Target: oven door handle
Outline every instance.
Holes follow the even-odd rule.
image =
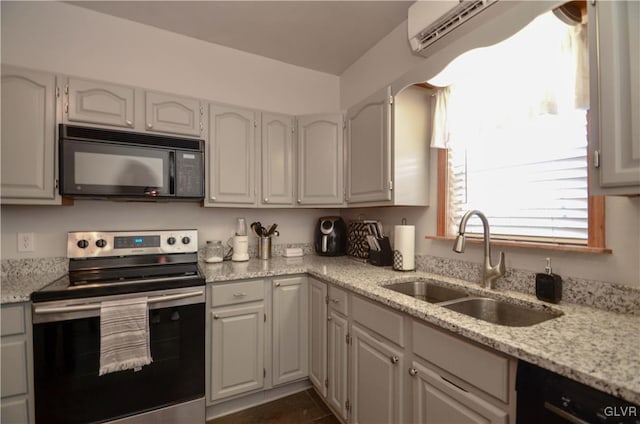
[[[36,305],[34,308],[34,313],[37,314],[63,313],[83,311],[99,310],[101,307],[101,303],[94,303],[78,305],[57,307],[40,307]],[[178,300],[200,296],[204,294],[202,290],[185,293],[181,293],[164,295],[149,297],[146,303],[151,304],[161,302]]]

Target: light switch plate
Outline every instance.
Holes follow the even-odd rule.
[[[34,252],[35,250],[34,237],[34,233],[18,233],[17,236],[18,252]]]

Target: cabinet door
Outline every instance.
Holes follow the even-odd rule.
[[[209,158],[207,174],[208,182],[208,188],[207,205],[245,206],[256,204],[255,182],[256,176],[255,166],[256,146],[255,130],[257,123],[256,111],[211,104],[209,124],[210,131],[207,154]]]
[[[325,383],[327,378],[327,305],[326,301],[327,295],[327,285],[324,283],[313,278],[309,277],[309,306],[310,310],[309,331],[310,342],[309,363],[309,377],[312,383],[323,396],[327,396],[327,388]]]
[[[200,101],[196,99],[181,97],[162,93],[150,92],[145,92],[145,110],[146,114],[145,129],[148,131],[200,137],[203,129],[203,109]]]
[[[268,113],[262,113],[261,143],[262,167],[262,189],[261,204],[278,206],[293,205],[293,183],[294,167],[293,156],[294,152],[293,145],[293,117]]]
[[[279,278],[273,281],[273,312],[272,316],[273,334],[272,342],[273,346],[273,386],[308,377],[308,293],[306,277]]]
[[[350,109],[347,115],[347,199],[348,204],[385,201],[391,201],[391,177],[390,173],[391,153],[391,87],[379,91],[363,102]]]
[[[131,128],[135,127],[134,112],[135,88],[106,83],[69,77],[67,85],[68,101],[66,108],[66,121],[73,123],[86,123]]]
[[[347,400],[347,378],[348,346],[347,342],[348,328],[348,319],[331,307],[328,318],[328,332],[327,342],[328,350],[327,373],[328,384],[327,391],[327,401],[335,410],[339,412],[342,418],[346,421],[348,417]]]
[[[589,23],[591,84],[590,88],[591,104],[589,120],[589,140],[592,154],[600,157],[592,156],[592,166],[590,191],[594,194],[640,194],[640,112],[640,3],[633,1],[624,1],[604,2],[589,2]]]
[[[404,385],[402,372],[404,360],[403,351],[390,343],[377,338],[367,332],[356,325],[351,325],[353,347],[352,352],[351,380],[352,388],[352,423],[404,423],[402,408],[403,390]]]
[[[210,313],[211,327],[211,344],[210,391],[208,400],[212,401],[234,395],[262,388],[264,383],[264,303],[253,303],[242,305],[212,309]]]
[[[1,155],[1,189],[3,203],[42,203],[43,200],[53,202],[56,198],[56,148],[55,125],[56,80],[54,75],[3,66],[2,70]]]
[[[298,117],[297,126],[298,184],[297,203],[301,205],[319,205],[338,206],[342,205],[344,196],[343,175],[343,120],[341,115],[337,114],[330,115],[317,115]]]
[[[508,414],[476,396],[462,389],[441,377],[440,375],[415,361],[410,372],[413,379],[412,387],[413,393],[413,423],[472,424],[489,423],[496,424],[506,424],[508,420]]]

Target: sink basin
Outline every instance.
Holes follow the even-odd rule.
[[[446,308],[478,319],[500,325],[516,327],[520,327],[529,326],[555,318],[562,315],[562,313],[548,310],[540,310],[512,304],[489,298],[484,298],[475,297],[452,302],[442,306]]]
[[[464,291],[458,290],[452,288],[444,287],[427,280],[417,280],[413,281],[400,282],[382,286],[383,287],[396,292],[411,296],[417,299],[431,303],[438,303],[463,298],[468,296]]]

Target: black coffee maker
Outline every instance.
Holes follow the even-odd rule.
[[[319,218],[315,228],[314,239],[314,246],[317,254],[323,256],[338,256],[345,255],[346,251],[347,229],[344,220],[338,216],[328,216]]]

